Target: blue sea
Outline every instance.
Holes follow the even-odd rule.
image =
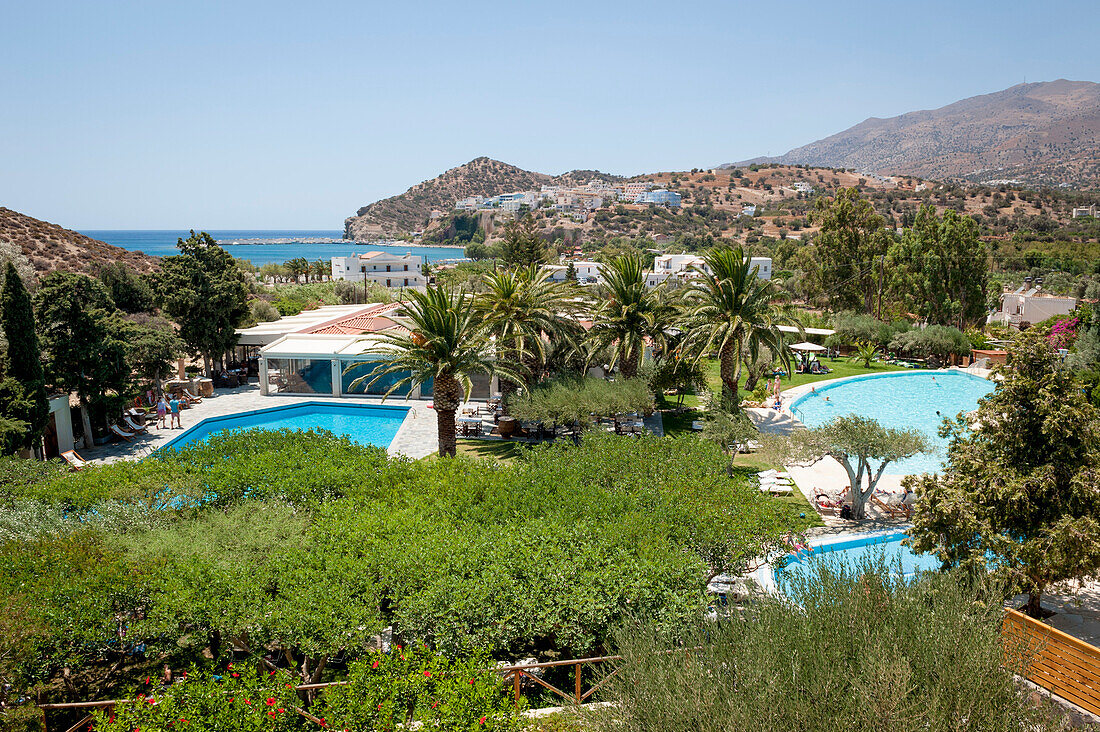
[[[465,251],[461,248],[424,247],[404,244],[390,245],[343,242],[309,241],[319,239],[340,239],[343,231],[265,230],[210,230],[209,232],[232,256],[249,261],[256,266],[271,263],[282,263],[298,257],[303,257],[310,261],[321,259],[327,260],[333,256],[347,256],[354,252],[385,250],[424,256],[426,261],[462,258]],[[177,239],[189,237],[189,231],[171,230],[84,230],[82,234],[131,251],[140,251],[151,256],[166,256],[177,254]],[[241,244],[236,242],[258,240],[264,243]]]

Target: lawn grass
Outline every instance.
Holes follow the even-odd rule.
[[[819,358],[819,361],[831,370],[829,374],[797,374],[780,378],[783,390],[810,383],[851,376],[874,374],[905,370],[903,367],[878,361],[873,362],[870,368],[865,368],[860,364],[844,358]],[[712,393],[719,393],[721,385],[718,359],[709,359],[704,363],[708,388]],[[684,406],[694,408],[700,406],[700,396],[688,393],[684,400]],[[738,391],[741,399],[751,398],[751,393],[743,388]]]
[[[493,459],[503,462],[511,462],[519,455],[522,450],[527,449],[527,445],[521,442],[508,440],[493,440],[457,439],[457,454],[482,459]]]

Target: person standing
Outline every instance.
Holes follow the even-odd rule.
[[[162,394],[156,405],[156,409],[158,422],[158,429],[164,429],[168,411],[168,405],[163,395]]]
[[[170,415],[171,413],[170,423],[171,427],[176,427],[183,428],[180,419],[180,403],[177,396],[174,394],[169,402]]]

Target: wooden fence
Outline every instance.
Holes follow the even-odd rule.
[[[1100,714],[1100,649],[1014,610],[1008,610],[1001,628],[1008,665],[1022,670],[1027,679],[1044,689],[1094,714]]]
[[[489,669],[500,674],[505,682],[512,684],[515,702],[518,707],[523,693],[524,679],[541,686],[568,701],[578,704],[584,703],[612,677],[618,674],[620,669],[616,669],[596,683],[585,688],[583,667],[622,660],[620,656],[604,656],[552,662],[502,666]],[[48,703],[38,705],[42,715],[42,727],[45,732],[51,732],[47,711],[83,711],[88,712],[76,723],[63,732],[79,732],[89,729],[93,719],[89,710],[97,708],[112,708],[116,706],[138,702],[141,698],[84,702]],[[572,665],[574,681],[572,693],[563,691],[543,679],[540,670]],[[295,691],[318,691],[333,686],[347,685],[348,681],[331,682],[297,685]],[[291,711],[323,727],[322,721],[297,706]],[[595,681],[595,676],[590,673],[589,678]]]
[[[1007,610],[1002,627],[1007,666],[1021,670],[1027,679],[1044,689],[1094,714],[1100,715],[1100,649],[1013,610]],[[620,666],[596,681],[596,673],[587,674],[593,683],[586,686],[584,668],[622,661],[621,656],[604,656],[542,663],[502,666],[492,669],[512,684],[516,705],[520,701],[525,683],[541,686],[567,701],[576,704],[586,703],[608,680],[622,671]],[[46,717],[47,710],[83,710],[133,703],[133,698],[107,701],[49,704],[39,705],[43,715],[43,729],[49,732]],[[544,680],[541,670],[573,666],[573,689],[565,691]],[[299,685],[296,690],[321,690],[330,686],[345,685],[346,681]],[[86,728],[92,718],[86,717],[65,732],[75,732]],[[320,725],[322,721],[300,708],[293,708],[296,713]],[[663,653],[691,652],[699,648],[670,650]]]

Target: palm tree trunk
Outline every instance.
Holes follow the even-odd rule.
[[[720,368],[720,376],[722,384],[721,395],[721,403],[726,410],[734,411],[739,407],[738,388],[739,374],[737,369],[738,360],[732,343],[727,343],[722,346],[719,354]]]
[[[434,408],[437,416],[438,450],[441,457],[452,457],[456,455],[457,448],[455,424],[456,414],[461,398],[461,387],[453,376],[438,376],[435,381],[433,389]]]
[[[622,377],[626,379],[634,378],[637,374],[638,366],[640,358],[637,349],[632,349],[624,354],[619,363],[619,370]]]

